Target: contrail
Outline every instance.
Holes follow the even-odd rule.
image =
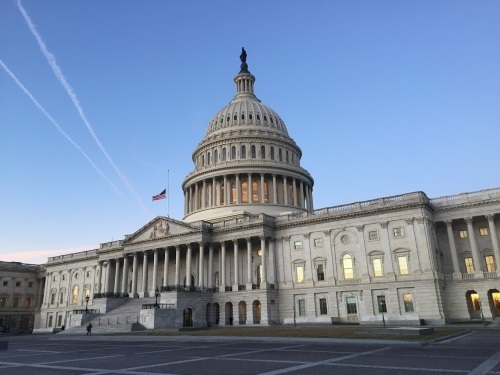
[[[124,198],[120,191],[116,187],[96,165],[80,146],[67,134],[55,120],[45,109],[33,96],[21,82],[17,78],[14,74],[4,63],[0,58],[0,64],[4,70],[8,73],[15,82],[37,107],[49,120],[60,133],[80,152],[81,152],[86,159],[97,172],[120,196],[120,197]]]
[[[49,51],[37,30],[36,27],[22,5],[20,0],[16,0],[16,4],[24,19],[27,25],[37,41],[41,51],[47,60],[56,77],[63,87],[72,101],[85,125],[93,138],[102,152],[117,174],[128,190],[136,200],[148,217],[151,216],[148,210],[135,190],[123,173],[118,168],[98,138],[86,117],[77,97],[73,89],[67,81],[61,69],[57,63],[54,55]]]

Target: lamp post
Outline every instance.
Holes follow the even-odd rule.
[[[158,286],[155,291],[155,308],[158,308],[159,306],[157,300],[160,295],[160,292]]]
[[[296,308],[294,303],[293,307],[294,321],[294,327],[296,327]]]
[[[486,324],[485,318],[483,312],[481,300],[479,298],[478,302],[479,300],[479,305],[481,316],[482,325],[485,326]]]
[[[88,306],[89,298],[90,298],[88,294],[85,298],[86,302],[86,306],[85,313],[88,313]]]
[[[386,325],[384,313],[386,312],[386,308],[385,297],[386,296],[382,295],[380,296],[379,297],[379,312],[383,313],[382,314],[383,327],[386,328]]]

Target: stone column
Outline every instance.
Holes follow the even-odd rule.
[[[307,183],[306,182],[305,189],[305,201],[307,205],[307,211],[312,211],[311,206],[309,194],[309,188]]]
[[[126,253],[124,257],[123,267],[122,288],[122,293],[128,293],[128,277],[129,269],[128,260],[128,256]]]
[[[188,203],[187,198],[187,190],[184,190],[184,215],[187,215],[188,211],[187,213],[187,207]]]
[[[143,298],[148,297],[147,280],[148,282],[148,258],[147,251],[143,251],[143,264],[142,285],[142,290],[140,294],[139,295],[140,298]]]
[[[248,202],[249,204],[253,203],[253,195],[252,182],[252,178],[251,173],[248,173]]]
[[[214,287],[213,278],[213,244],[210,244],[209,246],[209,250],[208,269],[208,286],[209,288],[213,288]]]
[[[240,181],[239,174],[236,174],[236,203],[239,204],[241,203],[241,186]]]
[[[168,286],[168,277],[169,259],[169,249],[168,247],[164,249],[164,257],[165,255],[164,262],[164,269],[163,282],[163,286]]]
[[[203,180],[202,185],[202,197],[201,195],[202,201],[202,207],[200,208],[205,209],[207,207],[206,200],[206,182],[207,181]]]
[[[300,195],[300,199],[299,202],[301,208],[305,208],[304,201],[304,185],[302,180],[300,180],[299,191]]]
[[[499,246],[498,235],[494,220],[494,215],[486,215],[487,220],[488,220],[492,243],[495,258],[496,268],[497,272],[500,272],[500,251]]]
[[[276,174],[273,174],[272,177],[272,184],[273,194],[272,192],[273,198],[273,203],[276,204],[278,203],[277,185],[276,180]]]
[[[228,184],[227,176],[225,175],[223,176],[224,192],[224,205],[229,205],[230,203],[230,198]]]
[[[446,220],[445,223],[447,228],[447,232],[450,249],[450,253],[452,258],[453,270],[453,278],[461,279],[461,273],[458,258],[455,241],[454,238],[452,226],[452,220]]]
[[[198,285],[201,289],[204,285],[204,245],[201,241],[199,244],[199,270],[198,272],[199,276],[199,280]]]
[[[191,286],[191,267],[192,249],[192,245],[190,244],[189,243],[187,247],[186,262],[186,286],[189,287]]]
[[[483,269],[482,264],[476,241],[475,236],[472,219],[471,217],[464,218],[464,219],[467,225],[470,244],[470,246],[473,258],[475,275],[477,276],[481,275],[482,277]]]
[[[195,207],[194,209],[195,211],[199,209],[198,205],[199,203],[198,187],[198,183],[195,183],[195,196],[194,207]]]
[[[247,247],[247,290],[252,290],[253,279],[252,266],[252,253],[251,238],[246,237]]]
[[[154,249],[153,252],[153,277],[151,290],[149,294],[151,296],[155,296],[155,292],[157,287],[157,283],[158,265],[158,249]]]
[[[275,256],[275,240],[276,239],[273,238],[269,239],[269,273],[268,282],[272,283],[276,283]]]
[[[98,272],[99,270],[98,282],[97,293],[102,293],[102,279],[103,267],[103,263],[104,262],[100,261],[98,263]]]
[[[220,287],[220,291],[225,291],[226,279],[226,251],[225,242],[221,242],[221,264]],[[224,307],[221,306],[221,311]]]
[[[262,172],[260,175],[261,179],[260,188],[260,201],[261,203],[265,203],[265,180],[264,175]]]
[[[180,284],[180,246],[176,246],[175,249],[176,249],[176,253],[175,272],[175,277],[174,284],[175,286],[179,286]]]
[[[117,258],[115,260],[115,271],[114,288],[114,292],[115,294],[119,293],[120,289],[120,280],[119,275],[120,277],[120,260],[121,259]]]
[[[309,195],[311,210],[312,212],[314,209],[314,205],[312,191],[312,186],[310,186],[309,189]]]
[[[237,291],[238,290],[239,280],[238,253],[238,240],[233,240],[234,248],[234,274],[233,291]]]
[[[196,201],[194,197],[194,187],[192,184],[190,187],[190,212],[196,211],[195,210],[195,203]]]
[[[216,179],[214,178],[212,178],[212,182],[211,197],[212,197],[211,206],[216,206],[217,204],[216,200],[217,196],[216,191]],[[218,194],[219,196],[220,198],[220,194]]]
[[[37,284],[37,297],[36,302],[34,305],[38,308],[40,308],[43,302],[42,299],[44,289],[43,278],[37,278],[38,283]]]
[[[108,260],[104,266],[105,266],[105,274],[104,291],[105,293],[109,292],[109,282],[110,266],[110,261]]]
[[[132,277],[132,298],[138,298],[137,289],[138,269],[138,254],[134,252],[133,256],[133,260]]]
[[[262,261],[262,283],[265,289],[267,285],[267,258],[266,243],[266,239],[264,236],[260,236],[261,245]]]
[[[283,176],[283,192],[284,198],[283,196],[284,201],[284,205],[288,205],[288,195],[289,197],[288,191],[287,180],[286,176]]]
[[[296,180],[297,179],[293,178],[293,185],[292,189],[293,193],[293,204],[296,208],[298,205],[297,193],[296,184]]]

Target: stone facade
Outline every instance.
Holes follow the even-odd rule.
[[[87,308],[102,314],[131,299],[150,299],[156,295],[165,311],[141,311],[140,318],[146,327],[223,325],[326,324],[338,323],[381,324],[383,318],[388,324],[418,325],[422,323],[441,324],[458,320],[493,319],[500,316],[499,240],[500,188],[430,199],[422,191],[321,209],[313,208],[313,179],[300,163],[302,151],[289,135],[283,120],[271,109],[261,103],[254,94],[254,76],[244,69],[234,78],[237,90],[235,98],[210,121],[204,138],[193,153],[194,171],[188,174],[182,186],[185,200],[183,221],[159,216],[122,240],[101,244],[99,248],[85,252],[49,258],[40,275],[44,289],[36,323],[37,329],[50,329],[69,324],[70,317]]]

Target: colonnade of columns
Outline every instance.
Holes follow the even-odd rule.
[[[202,242],[133,253],[111,260],[98,262],[99,276],[97,280],[97,293],[129,293],[129,258],[132,258],[132,267],[130,297],[142,297],[153,296],[158,286],[159,253],[163,252],[163,286],[167,286],[172,270],[174,274],[174,286],[180,286],[181,272],[181,262],[185,264],[185,287],[213,288],[219,285],[219,291],[224,292],[229,285],[229,290],[238,290],[242,284],[247,289],[251,289],[258,281],[259,287],[266,288],[268,283],[276,281],[274,275],[268,276],[268,264],[274,264],[274,240],[261,236],[260,241],[260,246],[258,250],[254,251],[251,238],[245,238],[246,250],[241,245],[243,241],[236,239],[232,240],[233,256],[234,263],[231,267],[227,262],[227,242],[205,244]],[[138,282],[139,260],[142,256],[142,280],[141,289],[138,291]],[[243,254],[245,254],[247,263],[246,280],[242,280],[245,275],[240,275],[240,270],[244,259]],[[148,265],[152,256],[153,260],[151,285],[148,285]],[[175,248],[175,265],[170,270],[170,254]],[[260,266],[258,280],[255,278],[255,264]],[[194,271],[192,267],[193,256],[197,256],[197,264]],[[217,252],[219,261],[216,270],[214,259]],[[114,283],[109,277],[114,266]],[[195,272],[197,276],[195,286],[191,277]],[[254,262],[254,257],[261,257],[261,263]],[[215,280],[215,272],[219,273],[219,279]],[[204,276],[205,268],[207,268],[208,276]],[[230,269],[230,281],[226,278]],[[206,259],[206,251],[208,247],[208,256]],[[183,251],[184,259],[180,258]],[[108,267],[105,273],[103,267]]]
[[[269,203],[302,208],[310,211],[313,210],[312,187],[308,182],[298,178],[279,175],[275,174],[269,175],[262,173],[240,173],[242,174],[228,175],[220,177],[215,177],[196,182],[186,187],[184,191],[184,200],[185,204],[184,209],[185,215],[201,209],[228,205],[233,204],[262,204]]]
[[[463,219],[467,226],[467,235],[469,242],[473,263],[475,273],[481,274],[486,271],[480,251],[478,248],[472,217],[467,217]],[[451,255],[453,268],[453,273],[458,275],[462,273],[460,269],[460,265],[457,248],[453,231],[453,220],[447,220],[443,222],[446,224],[447,232]],[[497,271],[500,270],[500,251],[498,234],[496,228],[494,215],[485,215],[488,222],[488,229],[492,244],[496,268]]]

